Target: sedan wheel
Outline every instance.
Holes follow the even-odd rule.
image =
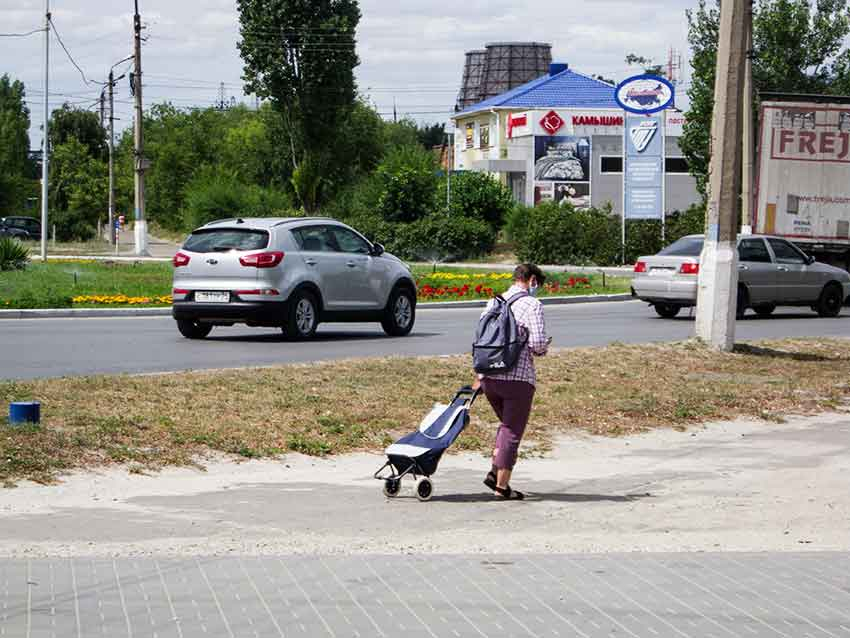
[[[754,306],[754,310],[759,317],[768,317],[773,314],[776,308],[776,304],[762,304],[764,305]]]
[[[841,286],[834,284],[829,284],[824,289],[819,300],[816,308],[820,317],[836,317],[840,314],[843,303],[843,290]]]

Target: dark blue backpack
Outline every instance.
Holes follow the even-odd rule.
[[[472,350],[474,371],[482,374],[507,373],[516,366],[522,349],[526,346],[527,336],[517,323],[510,306],[519,299],[528,296],[528,292],[520,292],[508,300],[501,296],[496,296],[491,307],[480,319],[476,331]]]

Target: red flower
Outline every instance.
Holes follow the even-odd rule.
[[[477,294],[481,294],[483,289],[483,285],[482,284],[478,284],[474,289]]]

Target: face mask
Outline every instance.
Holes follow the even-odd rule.
[[[528,290],[529,294],[533,297],[536,297],[539,289],[539,287],[535,285],[536,286],[530,286]]]

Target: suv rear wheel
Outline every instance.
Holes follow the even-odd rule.
[[[385,315],[381,322],[384,331],[390,336],[404,336],[410,333],[414,324],[415,318],[415,300],[411,291],[406,288],[400,287],[396,287],[391,294],[385,311]]]
[[[213,327],[211,324],[198,322],[191,320],[177,320],[177,326],[180,333],[185,337],[189,339],[204,339],[211,331]]]
[[[318,304],[314,295],[307,290],[300,290],[293,294],[288,305],[286,321],[284,328],[284,333],[287,339],[291,341],[305,340],[314,336],[318,325]]]
[[[654,306],[656,312],[660,317],[669,319],[674,318],[678,315],[681,309],[681,306],[675,304],[661,303],[656,303]]]

